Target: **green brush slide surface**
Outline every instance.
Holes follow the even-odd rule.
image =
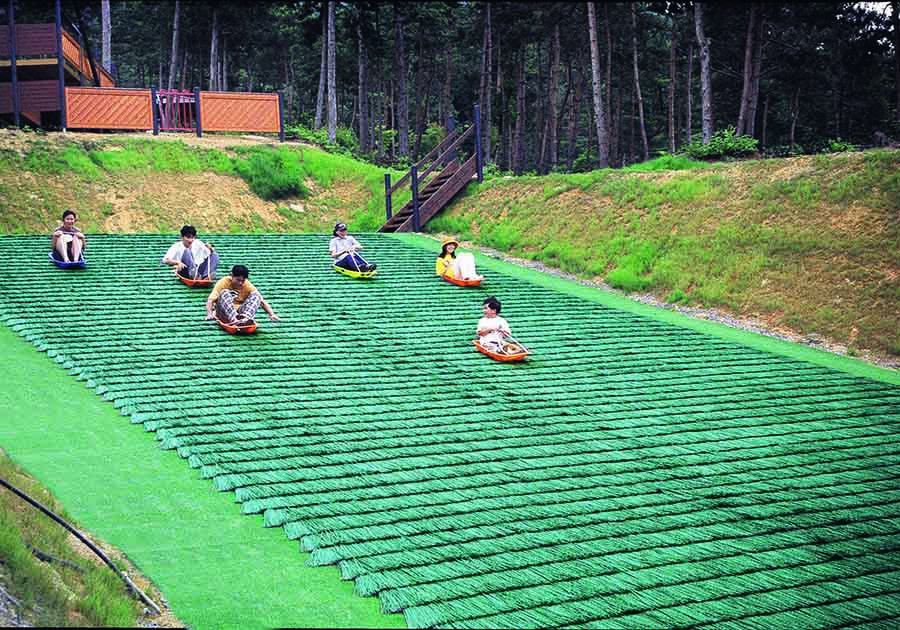
[[[373,280],[351,280],[331,270],[326,235],[210,236],[222,256],[220,276],[236,263],[249,265],[252,281],[285,321],[271,323],[260,310],[258,335],[234,338],[203,319],[207,290],[188,289],[158,264],[172,236],[91,236],[85,270],[60,270],[46,259],[46,237],[0,237],[0,257],[22,262],[0,278],[3,321],[184,458],[220,490],[233,492],[244,513],[259,515],[310,551],[312,564],[336,564],[360,595],[378,595],[386,612],[402,612],[411,627],[546,627],[649,628],[683,626],[818,628],[866,624],[890,626],[900,615],[900,387],[757,349],[492,272],[480,288],[458,288],[433,276],[433,254],[389,235],[359,236],[379,273]],[[530,347],[534,355],[524,364],[500,364],[474,351],[471,341],[484,297],[497,294],[516,337]]]

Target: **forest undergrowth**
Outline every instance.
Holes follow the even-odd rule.
[[[827,338],[846,346],[848,354],[900,357],[900,150],[881,150],[711,164],[669,157],[619,170],[605,169],[582,174],[514,177],[490,174],[481,186],[470,185],[449,208],[426,226],[428,232],[453,234],[467,242],[545,264],[625,291],[651,294],[672,304],[720,308],[735,315],[755,318],[774,328]],[[71,134],[38,134],[9,131],[0,136],[0,227],[3,233],[48,233],[65,207],[77,210],[81,227],[88,232],[175,232],[184,223],[193,223],[203,232],[330,232],[337,219],[349,223],[353,232],[375,231],[384,218],[383,168],[294,143],[229,144],[222,136],[208,142]],[[393,202],[396,209],[409,198],[409,189]]]

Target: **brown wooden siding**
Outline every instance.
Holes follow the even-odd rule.
[[[16,24],[16,39],[17,57],[22,57],[46,55],[52,56],[56,55],[55,24]],[[0,57],[10,58],[9,41],[9,26],[0,26]]]
[[[139,89],[80,87],[66,87],[66,107],[67,127],[74,128],[117,129],[149,129],[153,128],[150,91]]]
[[[278,94],[211,92],[200,92],[201,110],[201,123],[203,131],[233,131],[278,133],[280,130]]]
[[[20,111],[54,111],[59,110],[58,81],[46,80],[42,81],[18,82],[19,96],[19,105]],[[11,83],[1,83],[0,88],[0,113],[12,113]]]

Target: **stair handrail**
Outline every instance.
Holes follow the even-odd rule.
[[[445,150],[426,170],[419,174],[419,178],[423,180],[429,174],[438,166],[444,163],[446,157],[447,157],[474,131],[475,127],[470,125],[469,128],[464,132],[454,141],[452,145]]]
[[[421,168],[423,164],[434,157],[434,156],[448,140],[454,139],[458,132],[453,131],[449,134],[425,156],[415,164],[416,168]],[[391,187],[390,192],[393,193],[411,177],[411,169],[405,174]]]

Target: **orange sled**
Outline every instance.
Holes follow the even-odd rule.
[[[521,350],[517,352],[505,353],[499,353],[489,350],[483,346],[479,340],[473,340],[473,344],[478,351],[496,360],[504,362],[521,361],[528,357],[530,353],[519,344],[508,344],[511,346],[515,346]]]
[[[255,332],[257,328],[257,324],[253,319],[239,324],[234,324],[226,323],[217,318],[215,319],[221,328],[230,334],[245,335],[249,335]]]
[[[190,287],[208,287],[213,285],[214,280],[209,278],[196,278],[196,279],[185,277],[179,274],[175,274],[181,282]]]
[[[453,284],[460,286],[478,286],[482,283],[482,279],[460,279],[445,275],[440,277]]]

